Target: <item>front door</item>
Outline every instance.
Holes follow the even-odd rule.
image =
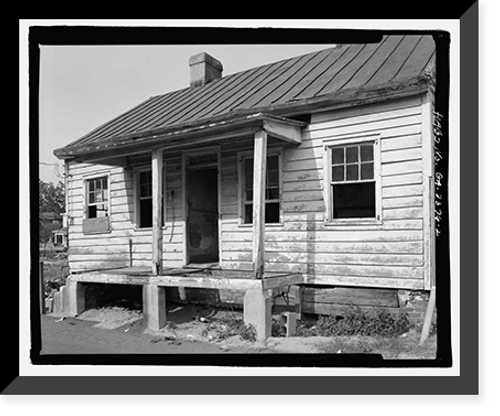
[[[207,167],[202,169],[196,168],[187,169],[187,235],[188,263],[192,264],[209,263],[217,263],[219,262],[218,197],[218,173],[216,167]]]

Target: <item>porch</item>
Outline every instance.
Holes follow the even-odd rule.
[[[106,284],[140,285],[143,289],[143,310],[147,328],[154,330],[159,330],[167,324],[167,302],[165,289],[168,287],[239,290],[245,291],[243,308],[245,324],[253,324],[257,332],[257,339],[262,341],[271,335],[272,297],[273,290],[283,290],[295,285],[304,283],[304,277],[299,273],[275,273],[265,272],[262,279],[255,279],[253,271],[223,269],[212,265],[203,266],[163,269],[160,274],[154,274],[150,267],[126,267],[111,269],[95,270],[72,274],[67,280],[66,296],[68,297],[66,313],[70,316],[77,316],[85,310],[85,284],[91,283]]]

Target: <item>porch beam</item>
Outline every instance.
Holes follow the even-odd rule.
[[[163,166],[163,149],[155,149],[152,153],[152,274],[155,276],[160,275],[162,271],[162,214],[161,216],[162,210]]]
[[[301,144],[302,142],[301,126],[294,125],[282,122],[272,119],[266,118],[263,122],[263,129],[270,135],[276,138],[289,143],[294,144]]]
[[[265,202],[267,159],[267,134],[265,130],[260,129],[255,133],[254,144],[254,164],[253,187],[253,278],[258,279],[262,279],[264,274],[265,232]]]

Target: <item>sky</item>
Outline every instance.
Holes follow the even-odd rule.
[[[199,52],[205,51],[221,61],[223,65],[223,76],[265,64],[331,47],[331,44],[304,44],[300,45],[198,45],[136,46],[41,46],[40,57],[39,126],[39,166],[40,180],[56,183],[60,181],[55,172],[63,173],[63,161],[56,158],[53,154],[54,149],[65,146],[106,122],[121,114],[152,96],[174,91],[189,86],[189,57]],[[58,164],[58,169],[52,164]]]

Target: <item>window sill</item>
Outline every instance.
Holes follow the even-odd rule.
[[[134,231],[137,232],[148,231],[152,231],[152,227],[142,227],[134,226]],[[167,228],[167,226],[166,225],[162,225],[161,228],[162,230],[166,230]]]
[[[355,226],[378,225],[383,225],[383,221],[375,219],[365,219],[367,220],[360,219],[356,219],[347,219],[327,220],[323,222],[324,226],[328,227],[337,226],[341,227],[346,226]]]
[[[284,227],[285,224],[283,222],[281,223],[273,223],[265,224],[265,227],[268,228],[279,228]],[[238,227],[245,228],[253,228],[253,224],[251,223],[240,223],[239,222]]]

